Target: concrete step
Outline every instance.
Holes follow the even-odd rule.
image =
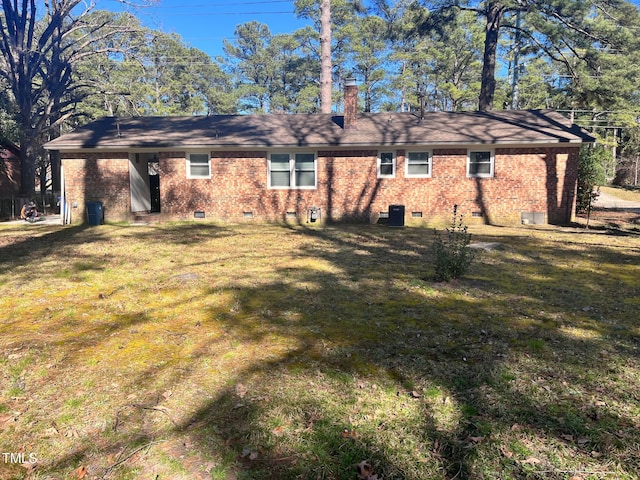
[[[145,225],[154,224],[161,222],[162,218],[160,213],[155,213],[135,212],[132,223],[133,224]]]

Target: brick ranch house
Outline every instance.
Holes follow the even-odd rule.
[[[18,213],[21,206],[22,199],[19,195],[21,190],[21,176],[20,151],[18,147],[11,143],[0,139],[0,220],[4,220],[12,218]]]
[[[85,220],[85,201],[102,201],[106,221],[130,221],[141,213],[155,212],[162,220],[203,218],[227,221],[308,221],[314,208],[322,220],[376,222],[389,211],[389,205],[404,205],[406,220],[433,223],[449,220],[455,203],[468,220],[500,224],[571,222],[574,213],[579,145],[594,140],[558,113],[543,111],[429,112],[422,116],[411,113],[358,113],[356,84],[345,87],[345,115],[319,114],[285,114],[171,117],[103,118],[51,141],[44,147],[60,151],[64,170],[66,198],[72,209],[74,223]]]
[[[0,140],[0,197],[6,197],[19,194],[20,190],[21,181],[20,152],[18,147],[9,142]]]

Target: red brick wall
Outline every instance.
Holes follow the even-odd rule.
[[[484,221],[495,223],[519,223],[521,212],[542,212],[552,222],[565,222],[571,219],[575,197],[575,184],[577,176],[577,148],[520,149],[496,149],[495,154],[495,175],[491,178],[466,178],[467,149],[434,150],[432,178],[405,178],[405,150],[396,148],[396,177],[391,179],[376,179],[378,150],[342,151],[318,150],[318,188],[314,190],[280,190],[267,188],[267,152],[212,152],[211,179],[186,179],[185,152],[175,152],[161,155],[161,191],[163,212],[178,218],[192,218],[194,210],[204,210],[207,217],[231,220],[243,219],[243,212],[252,212],[255,219],[282,220],[292,211],[304,220],[308,207],[321,206],[325,218],[336,220],[377,221],[380,212],[387,212],[389,204],[404,204],[408,218],[414,212],[422,212],[425,220],[445,221],[449,219],[454,204],[458,204],[461,212],[471,218],[474,212],[482,213]]]
[[[321,207],[323,218],[339,221],[377,221],[381,212],[386,212],[391,204],[404,204],[408,221],[414,212],[422,212],[422,220],[435,223],[448,222],[455,203],[470,222],[475,211],[483,216],[476,220],[500,224],[520,224],[522,212],[541,212],[554,224],[571,221],[575,199],[578,147],[556,147],[550,148],[495,149],[495,175],[491,178],[466,178],[467,149],[437,149],[433,151],[432,178],[405,178],[405,149],[380,149],[396,153],[396,178],[376,179],[378,150],[321,150],[317,152],[317,189],[268,189],[267,151],[237,152],[211,152],[211,179],[187,179],[185,153],[181,151],[160,153],[160,178],[161,210],[165,218],[192,219],[196,210],[204,211],[207,218],[233,221],[242,220],[245,212],[251,212],[256,220],[287,220],[287,212],[294,212],[299,219],[305,221],[309,207]],[[86,200],[104,201],[106,220],[130,219],[128,156],[125,152],[106,155],[98,154],[65,156],[68,198],[77,200],[83,209]]]
[[[81,223],[87,221],[85,202],[90,201],[99,201],[103,202],[105,221],[119,221],[131,219],[130,206],[130,193],[128,153],[124,152],[111,153],[63,154],[62,164],[64,169],[65,181],[66,199],[72,206],[72,223]]]
[[[0,148],[0,197],[9,196],[18,194],[20,190],[21,177],[20,160],[8,150]]]
[[[358,86],[354,84],[350,85],[345,85],[344,92],[344,128],[348,130],[357,128],[358,110]]]

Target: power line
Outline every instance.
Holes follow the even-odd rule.
[[[288,15],[295,14],[295,10],[283,11],[269,11],[265,10],[255,11],[238,11],[216,12],[212,11],[206,12],[198,11],[198,9],[213,7],[223,7],[249,5],[272,5],[284,3],[291,3],[291,0],[253,0],[255,1],[235,2],[231,4],[229,2],[223,3],[210,3],[194,5],[189,4],[181,5],[162,6],[144,7],[140,7],[141,11],[148,15],[158,14],[162,12],[172,16],[183,16],[187,15],[192,16],[231,15]],[[188,12],[167,12],[175,9],[188,10]]]
[[[569,113],[571,112],[575,113],[598,114],[608,113],[617,114],[625,113],[634,114],[640,114],[640,110],[604,110],[598,111],[582,109],[561,109],[557,112],[565,112]]]
[[[215,7],[222,6],[226,7],[229,6],[229,1],[224,3],[213,3],[193,5],[186,5],[164,6],[155,6],[151,8],[156,9],[168,10],[169,9],[198,8]],[[287,3],[291,3],[291,0],[257,0],[259,1],[239,2],[234,2],[233,5],[247,5],[264,4]]]
[[[276,15],[285,14],[290,15],[296,13],[293,11],[262,11],[260,12],[198,12],[197,15],[200,16],[204,16],[227,15],[270,15],[274,14]],[[188,13],[172,13],[171,16],[193,16],[195,13]]]
[[[195,5],[188,4],[184,5],[156,6],[149,8],[149,14],[159,10],[165,11],[179,9],[189,9],[189,12],[181,13],[177,13],[171,12],[171,15],[195,15],[199,16],[222,15],[257,15],[280,14],[294,14],[294,11],[254,11],[250,12],[244,11],[218,12],[209,12],[195,11],[198,9],[213,7],[230,7],[229,1],[225,3],[207,3]],[[254,1],[234,2],[232,6],[251,5],[270,5],[280,3],[291,3],[291,0],[252,0]]]

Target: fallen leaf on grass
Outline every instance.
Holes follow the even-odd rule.
[[[364,460],[356,465],[357,479],[360,480],[371,480],[373,473],[373,469],[371,465],[368,461]]]
[[[434,439],[433,449],[432,449],[435,454],[440,454],[443,448],[443,446],[437,438],[435,441]]]
[[[170,412],[169,408],[165,406],[159,405],[155,405],[157,406],[149,407],[153,410],[161,412],[167,414],[171,413]]]
[[[373,473],[373,468],[369,462],[365,460],[361,462],[356,465],[356,476],[357,480],[383,480],[383,477],[379,476]]]
[[[37,466],[37,462],[24,462],[26,463],[21,463],[20,466],[23,467],[26,471],[27,475],[31,474],[36,470]]]
[[[8,427],[10,425],[16,421],[17,421],[17,417],[15,417],[12,415],[0,415],[0,429]]]
[[[74,477],[78,479],[83,479],[86,475],[88,471],[87,467],[83,466],[79,466],[74,472]]]
[[[248,391],[247,386],[246,388],[243,384],[239,383],[240,384],[237,384],[235,388],[235,392],[238,397],[243,398],[245,397]]]
[[[259,452],[257,450],[249,448],[244,448],[242,452],[242,458],[246,458],[250,460],[251,461],[257,460],[259,456]]]
[[[501,446],[500,449],[501,453],[506,457],[508,458],[512,458],[514,454],[508,449],[504,446]]]
[[[527,459],[521,462],[521,463],[534,465],[542,463],[543,462],[539,459],[535,457],[528,457]]]
[[[355,438],[357,435],[356,430],[354,429],[344,429],[341,434],[342,438]]]
[[[272,432],[274,435],[279,437],[284,435],[284,430],[285,430],[283,426],[279,426],[272,429]]]
[[[43,434],[44,437],[54,437],[60,435],[60,433],[56,428],[52,426],[44,431]]]
[[[465,442],[470,443],[478,443],[482,442],[485,438],[486,437],[478,436],[468,436],[465,440]]]

